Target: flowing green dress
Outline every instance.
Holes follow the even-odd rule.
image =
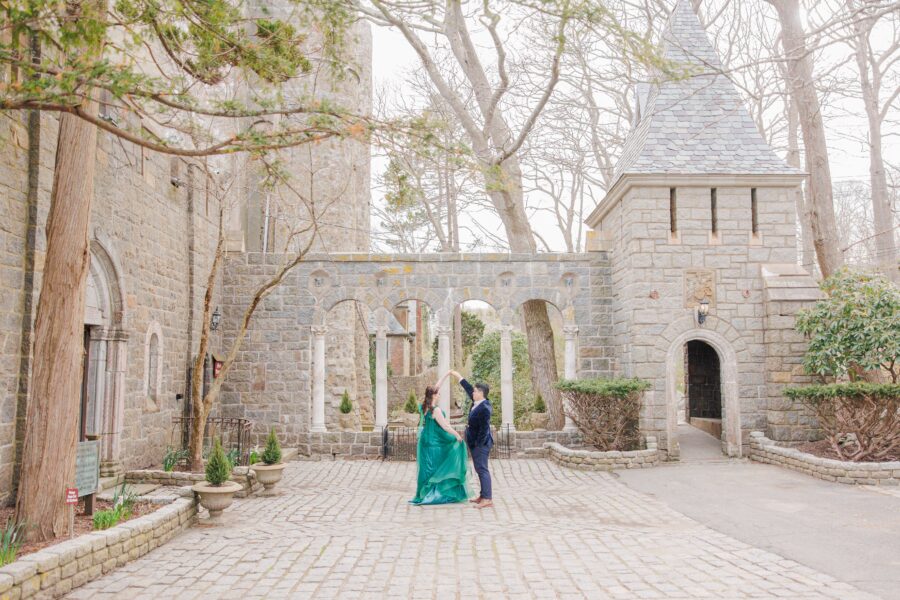
[[[416,494],[410,503],[420,505],[442,504],[464,502],[472,496],[468,480],[467,453],[465,443],[456,440],[454,436],[443,429],[435,420],[432,414],[428,412],[421,421],[417,449],[418,476]]]

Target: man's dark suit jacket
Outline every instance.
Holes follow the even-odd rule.
[[[466,442],[470,449],[481,446],[492,447],[494,443],[490,427],[492,412],[492,407],[488,399],[486,399],[470,410],[468,418],[468,426],[466,430]],[[466,379],[461,379],[460,384],[463,388],[471,400],[475,403],[472,396],[474,389],[473,387]]]

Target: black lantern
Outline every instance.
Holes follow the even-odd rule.
[[[215,310],[211,316],[210,328],[213,332],[217,330],[221,320],[221,314],[218,306]]]
[[[698,324],[703,325],[709,313],[709,300],[705,298],[699,302],[697,310],[697,318]]]

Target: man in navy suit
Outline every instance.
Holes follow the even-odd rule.
[[[486,383],[477,383],[473,386],[457,372],[451,371],[472,401],[472,405],[468,417],[468,426],[466,430],[466,442],[471,454],[475,469],[480,482],[480,494],[478,498],[473,500],[477,508],[493,507],[492,497],[491,478],[488,466],[490,452],[494,442],[491,431],[491,425],[492,407],[488,399],[489,387]]]

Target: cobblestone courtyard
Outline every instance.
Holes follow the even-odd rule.
[[[406,504],[414,489],[414,463],[351,462],[291,462],[278,497],[240,500],[226,513],[226,526],[208,527],[202,523],[141,559],[73,592],[68,598],[394,598],[789,598],[794,600],[820,598],[864,599],[874,597],[804,566],[716,532],[623,485],[609,474],[572,471],[543,460],[493,461],[496,509],[480,511],[468,506],[416,507]]]

